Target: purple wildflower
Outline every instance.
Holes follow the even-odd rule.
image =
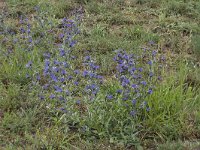
[[[56,76],[54,75],[56,74],[51,73],[50,75],[51,79],[55,82],[58,82],[58,80]]]
[[[153,77],[154,73],[153,75],[153,72],[149,72],[149,77]]]
[[[82,74],[85,78],[89,73],[87,70],[84,70]]]
[[[109,100],[113,99],[113,95],[108,95],[105,97]]]
[[[153,63],[150,59],[150,61],[148,61],[148,63],[151,67]]]
[[[143,68],[138,68],[138,71],[141,72],[143,71]]]
[[[60,96],[59,99],[60,101],[64,101],[65,100],[63,96]]]
[[[32,61],[30,61],[26,64],[26,68],[31,68],[32,66]]]
[[[130,115],[133,117],[135,117],[136,113],[135,109],[134,111],[133,109],[131,112],[130,110]]]
[[[64,49],[60,49],[60,55],[61,57],[65,56],[65,50]]]
[[[55,91],[58,92],[62,92],[63,91],[62,88],[61,88],[58,86],[54,86]]]
[[[145,86],[147,85],[147,82],[145,81],[141,81],[141,84]]]
[[[80,100],[76,100],[76,104],[80,105],[81,101]]]
[[[50,99],[54,99],[56,96],[53,94],[51,94],[50,97]]]
[[[132,84],[131,87],[134,88],[138,88],[138,85],[136,84]]]
[[[69,45],[69,47],[74,47],[74,46],[77,42],[76,41],[72,41]]]
[[[117,94],[121,94],[122,92],[121,88],[120,90],[119,88],[116,92]]]
[[[131,101],[133,105],[135,105],[137,101],[135,100],[137,99],[134,99]]]
[[[78,70],[74,70],[75,75],[76,74],[79,74],[81,72]]]
[[[79,82],[77,80],[76,82],[75,80],[74,85],[78,86]]]
[[[153,92],[154,91],[150,88],[147,92],[148,94],[152,94]]]

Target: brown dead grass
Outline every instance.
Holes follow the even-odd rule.
[[[6,5],[4,0],[0,0],[0,11],[4,9]]]

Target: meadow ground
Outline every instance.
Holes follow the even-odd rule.
[[[7,0],[6,2],[0,1],[0,124],[0,149],[88,149],[106,149],[110,150],[117,149],[123,149],[194,150],[200,149],[200,38],[200,4],[199,0],[77,0]]]

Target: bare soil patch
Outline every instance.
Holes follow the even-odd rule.
[[[5,1],[4,0],[0,0],[0,10],[3,10],[4,9],[6,5],[5,6]]]

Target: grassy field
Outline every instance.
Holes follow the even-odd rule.
[[[151,150],[200,150],[200,36],[200,0],[72,0],[8,0],[0,3],[0,127],[0,149],[4,150],[29,149],[49,150],[53,149],[88,150],[96,149],[117,150],[121,149],[140,150],[144,149]]]

